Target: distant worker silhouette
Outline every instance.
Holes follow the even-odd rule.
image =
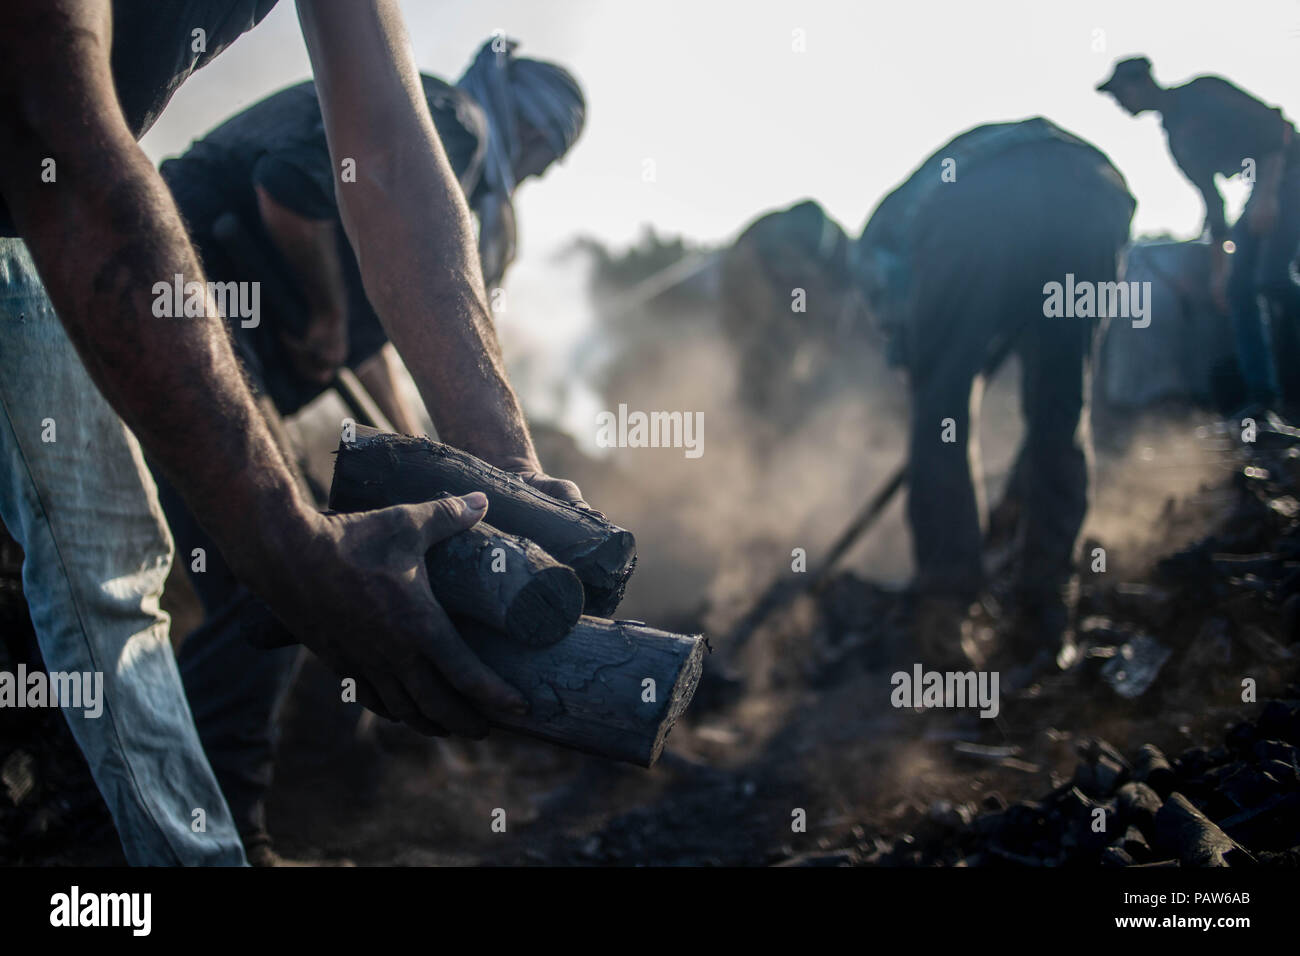
[[[1218,76],[1200,76],[1178,87],[1161,87],[1151,76],[1152,63],[1143,56],[1118,61],[1110,77],[1096,88],[1111,95],[1128,113],[1159,112],[1173,159],[1204,198],[1207,227],[1212,245],[1211,287],[1215,305],[1232,319],[1239,365],[1246,384],[1248,405],[1235,417],[1262,414],[1284,399],[1293,406],[1300,400],[1300,372],[1294,345],[1300,313],[1300,287],[1291,280],[1291,265],[1300,244],[1300,147],[1293,124],[1284,115]],[[1231,229],[1226,222],[1223,200],[1215,180],[1215,175],[1239,176],[1252,185],[1250,198],[1238,222]]]

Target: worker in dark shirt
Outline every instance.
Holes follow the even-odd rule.
[[[1238,360],[1251,403],[1241,414],[1257,414],[1274,407],[1279,397],[1279,369],[1274,357],[1278,343],[1290,341],[1300,320],[1300,289],[1291,281],[1290,266],[1300,243],[1300,146],[1293,124],[1280,112],[1217,76],[1201,76],[1179,87],[1160,87],[1151,76],[1151,62],[1143,56],[1117,62],[1110,77],[1096,88],[1113,96],[1122,108],[1134,116],[1149,110],[1159,112],[1173,159],[1205,199],[1206,226],[1212,245],[1211,292],[1218,309],[1232,317]],[[1252,185],[1251,195],[1238,222],[1229,229],[1215,176],[1240,176]],[[1286,401],[1300,400],[1292,385]],[[1270,348],[1268,332],[1271,328],[1274,348]]]
[[[1088,386],[1092,342],[1101,322],[1095,310],[1057,315],[1046,298],[1051,283],[1095,287],[1114,282],[1135,205],[1122,177],[1100,150],[1040,117],[1017,122],[984,125],[965,132],[934,152],[904,183],[879,203],[854,247],[853,265],[867,310],[889,339],[890,361],[906,370],[911,403],[907,512],[917,570],[911,588],[912,632],[918,661],[939,670],[965,670],[1000,657],[1006,686],[1075,661],[1072,634],[1075,544],[1087,509],[1089,474]],[[1002,603],[1009,610],[996,623],[970,611],[991,586],[985,572],[981,529],[984,496],[972,466],[978,463],[979,399],[984,383],[1011,351],[1019,357],[1025,434],[1015,468],[1019,509],[1013,579]],[[1001,643],[975,639],[996,629]]]
[[[271,404],[267,416],[290,415],[327,388],[340,365],[352,367],[392,424],[404,434],[420,432],[393,379],[394,360],[383,326],[368,300],[340,218],[329,152],[314,83],[306,82],[275,93],[234,116],[191,145],[184,155],[160,166],[211,281],[261,281],[262,318],[255,326],[229,315],[226,320],[253,391]],[[179,554],[190,555],[199,547],[207,557],[199,573],[190,565],[190,580],[204,607],[205,621],[182,642],[178,660],[197,728],[252,864],[277,864],[266,827],[264,799],[272,778],[276,718],[299,665],[299,647],[256,649],[244,640],[254,596],[226,568],[210,539],[162,475],[155,475]],[[509,188],[543,172],[568,151],[583,127],[585,105],[578,83],[558,65],[537,61],[492,53],[493,38],[473,63],[501,70],[509,85],[491,100],[493,109],[510,109],[515,116],[489,122],[489,112],[466,90],[425,74],[421,78],[426,101],[453,170],[473,210],[509,208],[512,195],[497,204],[484,172],[493,130],[512,125],[526,146],[516,151]],[[510,258],[498,254],[514,242],[492,234],[493,222],[481,224],[480,252],[494,260],[498,283]],[[273,285],[281,290],[273,303],[265,291]]]
[[[314,83],[308,81],[275,93],[241,112],[193,143],[182,156],[164,161],[160,168],[211,281],[260,281],[262,314],[255,324],[232,314],[226,317],[238,355],[255,390],[268,394],[280,415],[292,414],[321,393],[341,365],[354,369],[392,423],[406,434],[416,431],[413,419],[391,388],[389,355],[380,354],[387,340],[381,323],[365,296],[358,267],[347,242],[334,192],[332,167]],[[434,77],[422,76],[426,100],[451,166],[467,197],[480,181],[487,136],[487,120],[470,96]],[[273,302],[267,288],[281,293]]]
[[[223,123],[160,168],[210,274],[218,281],[274,277],[276,286],[292,294],[294,318],[273,313],[255,326],[227,317],[246,366],[283,415],[291,413],[316,396],[342,363],[356,369],[391,421],[403,431],[415,431],[414,421],[396,399],[387,373],[391,362],[379,353],[387,339],[381,323],[366,299],[356,261],[348,249],[336,199],[328,148],[314,84],[307,82],[276,93]],[[556,64],[516,57],[516,42],[495,37],[484,44],[457,87],[427,74],[421,78],[429,109],[455,175],[479,224],[479,254],[488,289],[499,286],[515,253],[514,189],[525,179],[539,176],[569,151],[584,125],[585,101],[578,83]],[[219,238],[222,221],[233,216],[252,249],[232,249],[230,238]],[[502,151],[509,158],[510,176],[493,176],[492,159]],[[477,88],[487,107],[468,91]],[[248,274],[251,267],[260,267],[262,275]]]
[[[288,630],[356,686],[363,702],[426,733],[485,734],[484,711],[524,709],[525,698],[479,661],[453,628],[429,589],[424,556],[431,544],[476,523],[486,511],[486,496],[472,495],[351,515],[322,514],[299,487],[239,371],[216,300],[165,184],[136,144],[184,81],[266,16],[275,0],[6,0],[0,8],[0,519],[24,549],[24,587],[45,665],[50,672],[103,678],[99,713],[64,704],[63,711],[111,811],[129,863],[161,865],[246,862],[233,822],[194,729],[158,600],[174,553],[141,448],[165,471],[239,579],[262,598]],[[333,186],[372,304],[413,375],[443,439],[517,474],[543,492],[581,504],[576,486],[544,475],[495,339],[468,209],[427,110],[397,0],[296,0],[335,171],[356,169],[355,179],[337,175]],[[159,290],[178,276],[199,290],[197,314],[177,315]]]

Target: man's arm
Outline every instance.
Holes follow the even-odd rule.
[[[558,497],[579,500],[575,485],[543,477],[518,399],[508,381],[486,299],[468,207],[431,121],[396,0],[298,0],[299,14],[312,63],[336,177],[346,159],[355,162],[355,182],[338,180],[336,188],[343,221],[357,257],[368,296],[419,388],[441,438],[499,466],[532,477],[539,488]]]
[[[416,416],[398,388],[399,359],[389,342],[375,354],[356,367],[356,375],[380,409],[399,433],[418,436],[421,432]]]
[[[309,380],[324,384],[329,382],[348,356],[347,299],[342,265],[338,253],[335,221],[310,219],[295,212],[275,200],[266,189],[258,185],[255,189],[261,219],[272,242],[290,268],[295,285],[302,291],[308,309],[308,327],[300,337],[282,329],[281,334],[297,371]]]
[[[1217,243],[1227,239],[1230,231],[1226,221],[1223,198],[1218,188],[1213,171],[1203,171],[1193,170],[1186,173],[1189,180],[1201,195],[1205,206],[1205,221],[1204,228],[1208,230],[1211,240]]]
[[[348,300],[334,219],[310,219],[281,204],[263,187],[255,186],[260,216],[273,244],[289,266],[295,285],[302,291],[308,306],[308,326],[301,338],[281,333],[299,373],[310,380],[328,383],[348,358]],[[358,366],[355,373],[391,424],[402,434],[419,434],[417,421],[396,388],[397,357],[389,342],[380,351]]]
[[[320,516],[305,502],[242,381],[221,319],[210,305],[204,318],[166,318],[153,315],[153,287],[177,274],[201,283],[201,270],[165,184],[134,141],[117,101],[110,69],[111,21],[109,0],[8,0],[0,6],[0,189],[49,293],[62,323],[98,388],[173,480],[234,570],[300,638],[391,712],[428,731],[484,732],[486,724],[455,691],[493,707],[523,706],[522,698],[482,665],[455,634],[428,588],[423,556],[428,544],[477,521],[483,512],[460,500],[346,516]],[[57,182],[42,183],[39,172],[47,156],[56,162]]]
[[[1214,171],[1195,163],[1188,157],[1180,155],[1178,149],[1172,149],[1174,160],[1187,178],[1202,196],[1205,208],[1205,224],[1203,228],[1209,232],[1211,247],[1210,293],[1212,302],[1221,313],[1227,314],[1229,310],[1226,291],[1231,262],[1223,245],[1230,233],[1224,210],[1224,201],[1216,183]]]

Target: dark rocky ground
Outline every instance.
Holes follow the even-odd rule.
[[[429,741],[398,727],[340,711],[332,677],[310,661],[292,699],[269,819],[282,854],[306,860],[348,859],[359,864],[717,864],[1082,866],[1168,862],[1295,865],[1300,854],[1300,687],[1296,686],[1300,607],[1300,442],[1294,434],[1263,432],[1252,446],[1210,429],[1201,438],[1222,451],[1224,481],[1165,509],[1150,536],[1162,558],[1083,576],[1079,613],[1088,655],[1077,669],[1005,698],[994,721],[957,711],[894,709],[889,676],[907,658],[899,593],[845,572],[816,599],[803,598],[777,617],[737,656],[718,646],[696,701],[654,770],[626,768],[503,735],[480,743]],[[24,864],[107,863],[122,860],[105,812],[58,714],[0,711],[0,860]],[[10,658],[23,654],[28,626],[11,563],[0,589],[0,614]],[[656,625],[688,630],[700,623],[689,616]],[[505,810],[505,833],[491,828],[495,810]],[[1170,764],[1160,765],[1142,745],[1157,747]]]

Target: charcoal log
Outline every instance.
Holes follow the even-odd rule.
[[[1129,782],[1119,788],[1117,796],[1117,811],[1121,825],[1126,827],[1133,825],[1149,836],[1155,832],[1155,820],[1162,807],[1162,799],[1148,784],[1137,782]]]
[[[1129,826],[1123,835],[1114,845],[1122,849],[1135,861],[1144,862],[1149,861],[1151,853],[1149,843],[1142,832],[1135,826]]]
[[[1251,751],[1255,743],[1259,738],[1259,731],[1255,724],[1248,721],[1243,721],[1233,725],[1225,732],[1224,745],[1231,754],[1237,754]]]
[[[1265,704],[1259,723],[1261,736],[1282,740],[1300,747],[1300,708],[1296,701],[1270,700]]]
[[[630,622],[602,620],[584,616],[564,640],[548,646],[524,646],[472,622],[456,621],[459,632],[484,663],[524,694],[530,705],[528,714],[490,713],[486,715],[495,726],[533,736],[561,746],[648,767],[658,759],[669,731],[689,704],[701,675],[704,647],[704,638],[669,633]]]
[[[425,564],[432,590],[440,605],[453,616],[471,619],[489,626],[526,645],[543,645],[558,642],[572,631],[583,613],[584,591],[574,570],[557,562],[534,543],[500,531],[482,522],[435,544],[426,554]],[[256,647],[267,649],[296,643],[296,638],[278,621],[262,601],[252,598],[221,614],[238,613],[242,635]]]
[[[578,622],[585,602],[582,585],[573,569],[559,563],[531,541],[507,534],[483,522],[435,544],[426,554],[426,567],[435,597],[449,614],[463,615],[500,630],[514,640],[530,645],[550,645],[564,638]]]
[[[1156,817],[1155,845],[1159,850],[1176,855],[1184,866],[1218,867],[1254,864],[1255,860],[1249,853],[1193,805],[1180,793],[1171,793]]]
[[[1126,850],[1118,846],[1108,846],[1103,849],[1100,859],[1100,865],[1108,867],[1130,867],[1135,865],[1135,860]]]
[[[1232,813],[1258,806],[1283,789],[1279,781],[1263,768],[1240,765],[1220,778],[1216,796],[1225,799],[1224,809]]]
[[[1171,764],[1160,749],[1150,744],[1144,744],[1139,751],[1134,766],[1133,779],[1145,783],[1163,797],[1173,790],[1175,782],[1175,775]]]
[[[584,587],[586,614],[610,616],[618,605],[635,564],[635,541],[632,534],[593,513],[555,500],[513,475],[452,447],[428,439],[393,435],[358,426],[354,440],[340,443],[330,495],[330,506],[339,511],[355,511],[430,500],[444,493],[459,495],[481,490],[489,499],[488,517],[494,527],[536,543],[560,563],[573,568]]]
[[[1278,761],[1291,766],[1300,768],[1300,749],[1283,741],[1277,740],[1263,739],[1256,742],[1252,750],[1255,759],[1262,762],[1267,761]]]
[[[1111,795],[1121,783],[1126,773],[1125,768],[1113,760],[1109,755],[1101,753],[1091,762],[1081,762],[1077,765],[1072,783],[1090,797],[1103,798]]]

